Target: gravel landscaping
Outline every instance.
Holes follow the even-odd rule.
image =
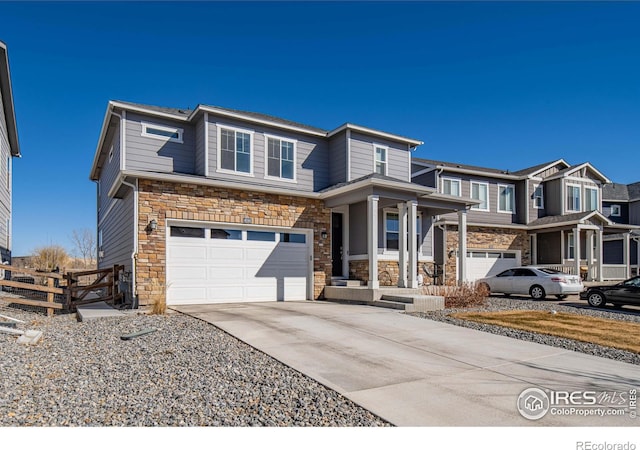
[[[36,329],[45,332],[42,341],[34,346],[18,345],[15,337],[0,332],[0,426],[390,426],[386,422],[338,394],[212,326],[195,318],[179,314],[156,316],[134,313],[125,317],[99,319],[84,323],[77,322],[74,315],[58,315],[50,318],[39,312],[8,308],[0,300],[0,313],[25,321],[18,329]],[[156,327],[156,332],[127,341],[121,340],[120,335]]]
[[[448,323],[487,332],[539,343],[611,359],[640,365],[640,354],[630,352],[579,341],[547,335],[458,319],[449,315],[458,312],[518,310],[544,310],[570,313],[601,318],[640,323],[640,315],[637,310],[618,310],[596,309],[588,307],[581,307],[571,306],[553,301],[534,301],[524,297],[489,297],[485,306],[459,309],[450,308],[440,311],[425,313],[410,313],[414,316]]]

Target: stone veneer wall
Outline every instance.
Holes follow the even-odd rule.
[[[467,228],[467,250],[480,249],[511,250],[521,250],[521,261],[522,265],[526,265],[530,263],[530,248],[528,235],[525,230],[517,230],[501,228],[481,227],[475,227],[471,226]],[[447,284],[456,281],[456,274],[457,272],[455,255],[449,257],[445,255],[446,259],[445,268],[445,278]],[[453,225],[447,225],[446,231],[447,249],[458,249],[458,235],[457,226]]]
[[[378,277],[380,286],[397,286],[399,278],[399,265],[398,261],[382,260],[378,260]],[[369,281],[369,271],[368,273],[369,264],[368,260],[354,260],[349,262],[349,278],[366,282]],[[428,284],[431,280],[424,271],[422,267],[426,264],[433,271],[433,262],[421,262],[418,263],[418,273],[423,274],[424,282]]]
[[[166,219],[191,220],[242,224],[245,217],[250,217],[253,225],[314,229],[313,255],[314,259],[314,299],[322,298],[324,288],[331,281],[330,211],[321,200],[220,188],[183,183],[174,183],[161,181],[139,180],[139,223],[138,236],[139,242],[136,277],[136,281],[140,304],[148,304],[157,296],[164,296],[165,292]],[[157,221],[158,225],[156,232],[147,232],[146,227],[153,218]],[[324,239],[320,238],[323,231],[330,235]]]

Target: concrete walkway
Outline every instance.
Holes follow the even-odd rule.
[[[535,387],[557,391],[623,392],[627,398],[630,389],[640,387],[640,370],[638,366],[409,316],[398,312],[371,307],[319,302],[276,302],[215,305],[189,305],[172,308],[206,321],[338,392],[397,426],[566,426],[638,426],[640,420],[622,416],[589,416],[547,414],[542,419],[534,421],[523,418],[516,407],[518,397],[524,389]]]

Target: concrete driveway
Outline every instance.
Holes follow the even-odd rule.
[[[409,316],[398,312],[371,307],[321,302],[275,302],[214,305],[186,305],[172,308],[208,322],[291,367],[327,386],[397,426],[638,426],[640,421],[629,417],[628,400],[630,390],[640,388],[640,371],[638,366]],[[615,410],[622,396],[626,399],[624,416],[585,416],[587,407],[559,404],[567,408],[558,408],[551,402],[548,413],[539,420],[528,420],[521,416],[516,406],[521,391],[535,387],[555,391],[594,391],[605,415]]]

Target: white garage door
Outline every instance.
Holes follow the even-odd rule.
[[[184,226],[170,226],[167,233],[167,304],[173,305],[182,304],[298,300],[307,300],[310,257],[308,235],[302,230],[281,231],[246,229],[231,225],[224,228],[217,225],[212,227]]]
[[[494,275],[512,267],[519,266],[521,263],[520,251],[472,250],[467,253],[467,281],[473,281],[485,277]]]

